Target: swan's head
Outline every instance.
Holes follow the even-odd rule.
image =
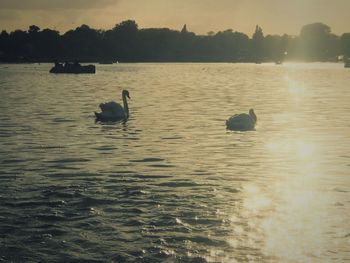
[[[251,108],[249,111],[249,114],[254,121],[257,122],[257,117],[254,111],[255,110]]]
[[[123,90],[122,92],[122,96],[125,97],[129,98],[130,100],[129,91],[127,90]]]

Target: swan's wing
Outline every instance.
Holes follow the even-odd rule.
[[[231,116],[228,121],[231,122],[236,122],[238,123],[242,121],[244,117],[244,115],[242,114],[236,114],[232,116]]]
[[[255,124],[254,120],[250,117],[250,115],[244,113],[242,114],[238,114],[231,117],[227,120],[226,124],[230,129],[237,130],[249,130],[254,128]]]
[[[248,114],[242,113],[244,114],[238,114],[234,115],[228,119],[227,123],[231,124],[232,125],[239,125],[237,126],[246,125],[254,125],[254,121]]]
[[[120,104],[113,101],[110,102],[105,103],[101,103],[100,105],[100,109],[101,107],[102,112],[122,112],[124,111],[122,106]]]

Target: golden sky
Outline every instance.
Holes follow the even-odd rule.
[[[281,34],[285,33],[295,35],[299,33],[302,26],[309,23],[322,22],[330,26],[333,32],[339,35],[345,32],[350,32],[350,20],[349,16],[350,0],[0,0],[0,30],[27,29],[29,25],[35,24],[42,28],[49,28],[58,30],[62,33],[70,29],[74,29],[82,24],[86,24],[94,28],[105,29],[112,28],[115,24],[127,19],[133,19],[138,23],[139,28],[164,27],[180,30],[185,23],[189,31],[199,34],[205,34],[210,31],[216,32],[222,30],[231,29],[251,35],[258,23],[266,34]]]

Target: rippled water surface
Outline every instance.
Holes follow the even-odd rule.
[[[339,64],[285,64],[281,66],[270,64],[135,64],[97,65],[97,75],[60,75],[48,74],[50,65],[0,65],[0,261],[25,262],[345,262],[350,260],[350,73]],[[98,103],[112,99],[121,102],[121,89],[128,89],[131,97],[129,104],[131,115],[126,123],[95,123],[93,111],[98,110]],[[258,118],[257,131],[243,132],[230,132],[225,129],[225,120],[235,113],[248,112],[249,108],[254,108]]]

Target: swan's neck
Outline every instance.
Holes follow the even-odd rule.
[[[257,117],[254,112],[255,111],[250,111],[249,114],[256,124],[257,120]]]
[[[127,119],[129,116],[129,110],[126,96],[124,93],[122,97],[123,101],[124,111]]]

